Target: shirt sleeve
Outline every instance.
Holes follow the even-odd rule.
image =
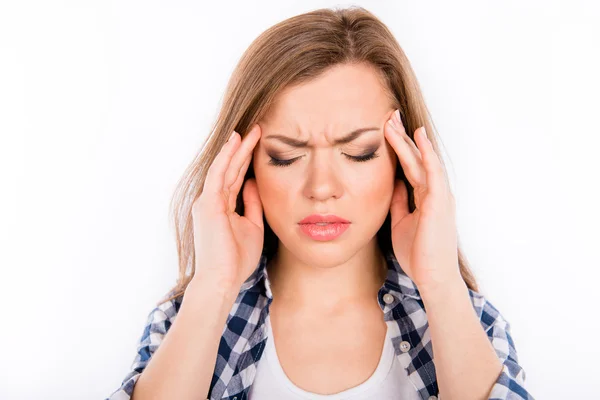
[[[134,387],[141,374],[149,362],[150,359],[159,346],[171,325],[176,312],[175,303],[169,301],[154,308],[148,315],[145,327],[137,345],[137,353],[128,373],[124,378],[119,388],[112,393],[106,400],[129,400],[132,395]]]
[[[487,327],[486,332],[498,356],[503,363],[503,367],[501,372],[489,393],[488,400],[534,400],[533,396],[525,389],[525,381],[526,375],[524,369],[519,365],[516,347],[510,332],[510,324],[490,302],[485,299],[481,317],[483,321],[489,321],[490,325]]]

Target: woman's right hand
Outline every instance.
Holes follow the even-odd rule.
[[[263,210],[255,179],[248,179],[243,188],[244,217],[237,214],[235,210],[237,197],[253,155],[253,151],[261,135],[261,127],[256,123],[243,140],[237,132],[225,143],[208,170],[201,195],[195,200],[192,207],[195,259],[195,273],[190,284],[199,280],[212,282],[226,290],[238,290],[258,265],[262,251],[264,237]]]

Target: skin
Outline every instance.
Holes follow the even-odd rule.
[[[374,292],[383,282],[381,271],[382,263],[375,236],[389,211],[393,192],[394,173],[397,161],[396,155],[384,138],[384,126],[393,110],[374,72],[368,66],[337,66],[320,77],[304,85],[286,90],[280,97],[270,113],[260,123],[262,136],[254,153],[253,167],[266,219],[280,240],[278,253],[268,268],[273,287],[281,301],[291,302],[298,308],[334,313],[349,300],[373,298]],[[323,242],[315,241],[299,231],[297,223],[310,214],[334,214],[350,221],[352,226],[335,241]],[[351,142],[343,145],[334,145],[332,141],[356,129],[368,127],[376,129],[364,133]],[[307,142],[315,148],[296,148],[271,136],[279,135]],[[357,157],[374,151],[375,159],[362,162],[351,160],[344,154]],[[269,164],[271,157],[281,160],[297,159],[289,166],[276,166]]]
[[[385,280],[386,266],[376,241],[376,234],[389,212],[392,198],[397,157],[384,136],[384,125],[394,110],[374,70],[364,65],[337,66],[311,82],[284,91],[269,114],[259,124],[263,134],[254,152],[253,167],[266,219],[280,241],[277,254],[267,267],[274,299],[270,313],[280,362],[289,378],[299,387],[316,393],[330,394],[355,386],[369,377],[375,369],[381,354],[386,327],[377,299],[377,292]],[[296,223],[310,214],[334,214],[350,221],[351,227],[340,237],[328,242],[315,241],[302,233]],[[348,143],[335,145],[334,140],[360,128],[374,128]],[[309,147],[297,148],[275,138],[274,134],[307,142]],[[351,160],[347,156],[360,156],[374,152],[375,158],[362,162]],[[296,160],[288,166],[277,166],[270,164],[271,157],[281,160]],[[353,331],[355,335],[338,336],[340,331]],[[347,368],[339,369],[340,360]]]
[[[273,293],[270,315],[279,359],[289,379],[302,389],[321,394],[337,393],[364,382],[375,370],[380,357],[386,328],[376,295],[385,278],[385,263],[378,248],[375,235],[389,211],[392,219],[391,234],[394,254],[407,274],[419,288],[427,313],[439,387],[445,399],[485,399],[502,369],[502,364],[474,312],[467,288],[458,269],[455,203],[439,159],[422,128],[417,130],[414,141],[407,135],[374,70],[366,65],[338,65],[311,82],[284,91],[269,114],[244,139],[241,152],[234,157],[225,182],[234,182],[233,193],[239,188],[241,175],[251,161],[255,170],[257,194],[252,183],[245,198],[262,203],[265,217],[280,241],[278,253],[267,266]],[[350,228],[333,242],[314,241],[298,231],[297,222],[313,213],[337,215],[350,221]],[[393,178],[398,160],[415,192],[415,212],[409,213],[407,189],[403,182]],[[333,142],[353,130],[366,127],[377,128],[342,146]],[[274,134],[305,142],[309,147],[297,148],[271,138]],[[363,155],[376,149],[376,157],[362,163],[345,157]],[[283,168],[270,164],[272,157],[282,160],[296,160]]]

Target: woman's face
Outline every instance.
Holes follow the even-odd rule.
[[[283,246],[308,265],[325,267],[338,265],[372,242],[388,213],[392,197],[397,159],[393,150],[384,137],[384,126],[394,110],[374,69],[365,65],[340,65],[334,67],[316,79],[300,86],[289,88],[281,93],[271,111],[259,124],[262,130],[261,139],[255,148],[252,161],[265,218]],[[347,229],[333,240],[314,240],[300,229],[299,221],[312,214],[332,214],[350,221]],[[346,143],[336,143],[336,139],[342,139],[354,130],[370,128]],[[292,142],[306,142],[306,145],[294,146]]]

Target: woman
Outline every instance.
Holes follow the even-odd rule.
[[[175,205],[180,274],[176,287],[150,312],[131,371],[109,399],[149,398],[274,399],[533,399],[524,387],[525,373],[518,361],[508,322],[480,292],[458,245],[454,201],[424,100],[407,58],[386,26],[368,11],[356,7],[339,10],[322,9],[291,18],[268,29],[251,44],[235,70],[211,136],[181,182]]]

